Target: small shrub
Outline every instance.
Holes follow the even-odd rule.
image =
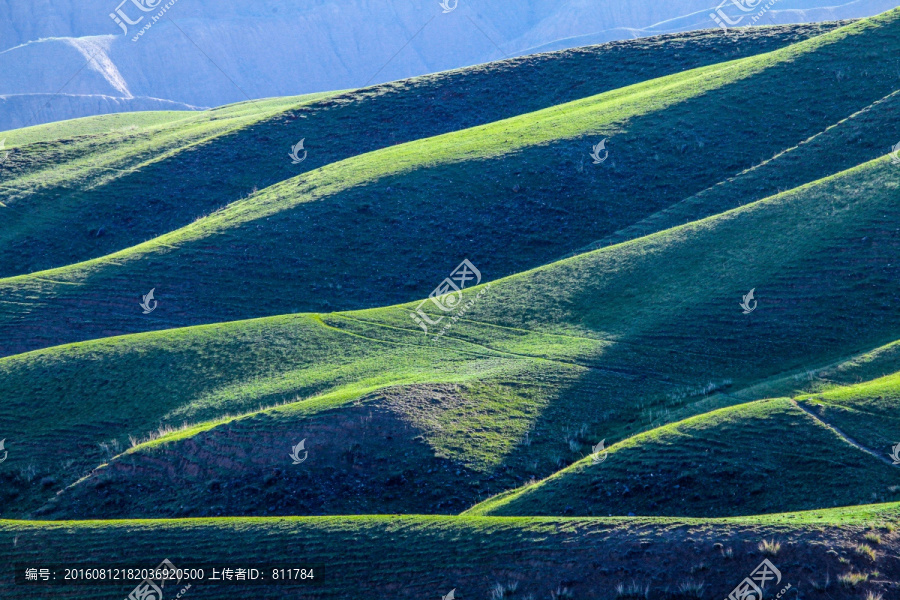
[[[650,584],[642,585],[634,581],[632,581],[630,585],[627,586],[621,582],[616,585],[616,597],[622,599],[638,600],[642,598],[645,599],[649,597]]]
[[[691,580],[687,580],[679,583],[678,589],[682,596],[686,598],[702,598],[705,585],[703,582],[695,582]]]
[[[840,584],[846,587],[854,587],[861,583],[868,581],[869,575],[864,573],[859,573],[849,572],[839,576],[838,580]]]
[[[867,532],[864,537],[865,540],[873,544],[877,545],[881,545],[881,537],[877,533],[873,532]]]
[[[775,557],[779,552],[781,548],[781,544],[773,539],[772,541],[764,540],[759,543],[758,548],[761,553],[765,556],[770,557]]]
[[[875,562],[878,556],[873,548],[866,544],[859,544],[853,549],[857,555],[866,557]]]
[[[491,591],[491,596],[492,600],[501,600],[505,598],[510,598],[514,594],[518,587],[518,581],[514,581],[506,584],[505,585],[499,582],[495,583],[495,584]]]
[[[883,597],[881,593],[876,594],[875,592],[869,591],[868,591],[865,597],[865,600],[882,600]]]
[[[565,587],[560,586],[555,590],[551,592],[551,600],[557,600],[563,598],[569,598],[573,597],[572,591]]]

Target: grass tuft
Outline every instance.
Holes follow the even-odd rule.
[[[869,573],[851,572],[842,574],[837,578],[840,584],[845,587],[854,587],[869,580]]]
[[[779,553],[782,545],[774,540],[763,540],[759,543],[758,548],[761,554],[768,557],[775,557]]]
[[[506,598],[511,598],[515,593],[518,588],[518,581],[513,581],[506,584],[498,582],[495,584],[491,590],[491,600],[502,600]]]
[[[703,598],[703,591],[706,586],[702,581],[698,582],[688,579],[679,583],[678,590],[684,598]]]
[[[616,585],[616,598],[624,600],[631,600],[648,599],[650,588],[649,584],[641,584],[633,580],[631,583],[627,585],[621,582]]]
[[[854,547],[854,551],[857,555],[862,556],[869,558],[873,562],[877,560],[877,554],[875,550],[870,546],[866,544],[859,544]]]

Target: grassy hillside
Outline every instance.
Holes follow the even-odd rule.
[[[833,29],[837,24],[768,27],[723,36],[713,31],[672,35],[525,57],[338,94],[324,94],[249,102],[199,113],[142,113],[89,118],[1,133],[12,153],[0,169],[0,195],[6,227],[0,233],[0,276],[10,276],[59,266],[109,254],[183,226],[259,189],[338,160],[404,142],[479,125],[695,67],[766,52]],[[301,138],[306,139],[307,161],[295,166],[286,155]]]
[[[583,252],[661,231],[685,223],[701,219],[820,179],[883,155],[900,139],[900,92],[894,91],[852,115],[769,159],[620,231],[579,250]]]
[[[471,514],[502,516],[525,515],[658,515],[711,516],[748,515],[820,507],[832,502],[832,506],[872,503],[900,497],[900,470],[856,447],[787,399],[761,401],[716,411],[639,435],[611,447],[606,460],[596,465],[590,457],[533,486],[493,499],[471,509]],[[826,485],[822,481],[840,481],[841,485]],[[870,415],[867,425],[875,423]]]
[[[894,595],[900,575],[894,556],[898,547],[898,505],[888,505],[721,520],[679,519],[518,519],[431,517],[357,517],[148,521],[40,522],[0,521],[0,558],[6,563],[45,562],[52,547],[52,561],[65,564],[92,562],[131,563],[152,568],[168,557],[173,564],[231,562],[282,564],[316,563],[316,586],[308,588],[270,586],[260,588],[195,582],[185,595],[194,598],[252,597],[279,598],[356,598],[366,596],[410,598],[439,598],[456,589],[456,598],[488,598],[498,583],[508,590],[504,598],[630,598],[616,587],[639,587],[641,599],[724,598],[765,559],[758,547],[763,540],[777,542],[780,548],[769,558],[782,574],[780,585],[767,585],[767,598],[789,585],[810,600],[866,598],[866,593]],[[65,588],[29,588],[11,583],[11,570],[2,571],[0,587],[11,600],[34,598],[36,590],[69,600],[121,600],[135,584],[70,586]],[[858,552],[860,545],[875,549],[874,560]],[[841,583],[840,577],[855,573],[859,581]]]
[[[843,386],[827,388],[818,393],[799,397],[799,404],[818,418],[880,455],[886,460],[891,459],[892,447],[900,442],[900,419],[897,415],[896,407],[900,396],[900,374],[892,374],[872,381],[850,386]]]
[[[429,598],[679,600],[726,597],[767,557],[782,574],[762,597],[783,600],[885,600],[900,595],[900,469],[890,451],[900,440],[900,203],[900,168],[886,154],[899,137],[900,9],[853,23],[692,33],[537,55],[346,92],[242,103],[209,111],[99,117],[4,133],[12,150],[0,173],[0,386],[0,565],[101,564],[152,568],[167,558],[177,566],[229,562],[231,567],[315,566],[315,585],[247,587],[200,582],[165,590],[178,598]],[[137,583],[48,587],[16,584],[10,568],[0,570],[0,598],[122,599]],[[460,294],[422,301],[465,257],[481,272]],[[286,152],[303,137],[308,160],[292,166]],[[159,305],[144,315],[138,301],[152,288]],[[588,152],[603,139],[609,154],[594,165]],[[754,290],[752,311],[740,303]]]
[[[271,187],[187,227],[101,259],[0,282],[5,301],[0,310],[0,329],[6,354],[97,336],[301,311],[324,311],[390,304],[425,296],[462,257],[469,257],[490,280],[534,267],[644,218],[796,144],[891,92],[897,78],[893,58],[870,65],[871,52],[898,43],[896,11],[767,54],[681,73],[484,126],[404,144],[331,164]],[[146,319],[137,314],[136,299],[154,287],[162,308]],[[587,154],[592,142],[610,136],[611,159],[593,166]],[[764,128],[768,133],[755,144],[745,143],[751,132]],[[854,77],[834,78],[834,68],[855,72]],[[798,114],[789,108],[807,102],[813,107]],[[447,256],[447,236],[453,238],[454,256]],[[91,318],[82,318],[85,305],[91,306]],[[731,111],[743,107],[740,120]]]
[[[734,392],[732,396],[746,401],[783,396],[793,397],[875,379],[900,371],[900,342],[894,342],[844,358],[829,364],[819,365],[809,365],[805,368],[760,381],[750,387]]]
[[[56,140],[67,140],[71,141],[82,136],[103,136],[119,131],[123,133],[136,131],[139,129],[157,126],[195,117],[196,113],[192,111],[147,111],[143,112],[119,113],[87,117],[43,124],[30,127],[2,132],[6,148],[10,150],[23,147],[31,144],[52,142]],[[4,180],[11,175],[11,168],[3,173]]]
[[[590,446],[605,438],[608,443],[739,400],[730,395],[759,382],[847,359],[900,337],[896,292],[889,283],[898,276],[895,226],[900,217],[895,201],[898,172],[886,157],[808,186],[695,223],[495,282],[443,338],[427,337],[408,317],[413,305],[340,314],[287,316],[106,339],[20,355],[0,360],[0,381],[9,398],[0,408],[0,424],[10,440],[3,515],[33,511],[65,487],[128,446],[128,435],[142,441],[160,425],[204,424],[136,449],[81,484],[89,489],[64,494],[55,510],[94,515],[100,510],[181,515],[182,496],[191,515],[335,510],[371,506],[375,499],[337,499],[346,481],[358,482],[397,511],[449,511],[532,477],[542,478],[586,455]],[[325,460],[313,469],[315,502],[296,501],[304,473],[263,499],[250,494],[275,472],[288,470],[288,449],[306,436]],[[102,489],[124,490],[131,476],[127,465],[137,465],[146,477],[184,471],[185,486],[170,502],[154,491],[132,502]],[[205,485],[214,472],[218,480],[248,492],[235,496],[236,506],[216,502],[226,494]],[[403,492],[430,486],[455,488],[451,502]],[[759,309],[744,316],[737,302],[751,286],[758,288]],[[364,444],[337,434],[356,419]],[[59,463],[60,448],[80,447],[78,455]],[[262,407],[298,402],[297,406],[255,414]],[[227,414],[247,416],[238,423],[217,421]],[[403,461],[382,461],[389,454],[406,456]],[[363,457],[366,443],[373,445],[372,457]],[[32,484],[48,476],[44,489]],[[384,440],[398,431],[394,445]],[[430,455],[422,470],[414,465]],[[356,469],[357,456],[368,468]]]

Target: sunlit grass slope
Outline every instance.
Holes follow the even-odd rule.
[[[284,313],[358,308],[407,301],[427,295],[464,256],[472,260],[490,280],[538,266],[669,206],[794,145],[892,92],[897,82],[894,58],[872,63],[870,55],[898,43],[898,10],[830,32],[772,53],[676,74],[507,120],[397,146],[334,163],[273,186],[182,229],[102,259],[1,281],[0,328],[4,354],[107,335]],[[153,287],[161,307],[149,317],[141,317],[136,301]],[[592,144],[608,136],[610,156],[602,165],[592,165],[588,153]],[[833,71],[843,67],[856,75],[837,79]],[[797,114],[790,108],[802,104],[809,108]]]
[[[586,251],[646,235],[688,222],[707,217],[828,176],[881,156],[900,140],[900,92],[892,91],[889,95],[872,103],[858,112],[812,136],[798,145],[678,203],[580,250]]]
[[[743,401],[731,394],[768,380],[846,360],[900,338],[900,318],[893,281],[897,280],[898,171],[886,157],[821,181],[693,224],[560,262],[467,291],[467,298],[480,297],[440,340],[425,335],[409,317],[413,305],[329,315],[295,315],[98,340],[19,355],[0,360],[0,424],[11,452],[4,471],[4,514],[34,511],[64,488],[129,446],[128,435],[143,441],[160,425],[200,424],[198,428],[135,449],[79,485],[95,486],[91,494],[64,493],[56,510],[95,515],[100,504],[128,516],[139,510],[181,514],[181,497],[194,498],[187,510],[267,513],[315,512],[372,506],[375,500],[340,499],[345,481],[358,481],[399,512],[446,511],[532,477],[542,478],[583,457],[603,438],[610,444],[666,423]],[[124,490],[131,463],[149,478],[185,461],[194,462],[174,505],[152,490],[134,503],[102,489]],[[289,449],[305,437],[323,461],[302,467],[323,474],[314,503],[294,499],[304,473],[290,464]],[[230,505],[206,485],[212,472],[220,482],[237,484],[247,504]],[[295,478],[262,500],[252,492],[277,470]],[[455,493],[443,499],[403,492],[456,483]],[[746,316],[737,303],[750,288],[757,289],[758,308]],[[339,434],[353,420],[360,442]],[[247,416],[238,422],[217,422],[228,414]],[[259,412],[262,407],[298,403],[295,407]],[[395,464],[383,459],[391,454],[406,457]],[[357,459],[371,469],[355,469]]]
[[[493,499],[472,509],[471,513],[499,516],[528,515],[651,515],[712,516],[744,515],[878,502],[900,498],[900,470],[857,447],[787,399],[764,400],[719,410],[632,437],[610,448],[595,461],[590,457],[533,486]],[[875,424],[871,414],[867,425]]]
[[[4,564],[52,561],[72,565],[98,561],[153,569],[166,557],[177,567],[192,562],[302,565],[316,564],[314,587],[249,587],[195,582],[184,596],[201,599],[244,597],[275,599],[305,597],[344,599],[373,596],[416,599],[446,596],[453,589],[457,598],[488,598],[499,583],[511,598],[533,597],[618,598],[616,587],[635,586],[651,600],[690,598],[682,592],[703,583],[701,597],[724,598],[764,560],[757,546],[764,540],[778,543],[778,555],[770,558],[782,574],[781,584],[766,586],[767,597],[788,585],[804,590],[804,599],[864,599],[867,592],[889,598],[900,576],[894,556],[899,548],[897,504],[723,520],[679,519],[513,519],[441,517],[356,517],[67,522],[63,523],[0,521],[0,559]],[[0,573],[0,586],[7,600],[31,600],[41,593],[73,600],[122,600],[136,584],[70,586],[63,588],[32,588],[13,585],[11,568]],[[838,577],[851,573],[862,574],[852,586],[839,584]],[[874,544],[874,560],[856,551],[857,546]]]
[[[0,276],[8,276],[61,266],[108,254],[178,228],[269,185],[335,161],[391,145],[486,123],[687,69],[766,52],[835,28],[836,24],[770,27],[723,36],[713,31],[665,36],[519,58],[342,93],[253,101],[197,113],[140,113],[86,118],[0,133],[11,153],[0,167],[0,199],[4,226],[0,232]],[[300,165],[293,165],[288,151],[303,138],[308,156]]]
[[[900,374],[895,373],[867,382],[854,385],[827,387],[817,393],[798,397],[799,404],[824,421],[886,459],[900,464],[900,451],[896,462],[893,456],[893,447],[900,443],[900,416],[897,411],[900,406]]]

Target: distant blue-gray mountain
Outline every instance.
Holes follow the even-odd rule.
[[[297,3],[280,0],[179,0],[135,42],[134,37],[167,4],[158,0],[73,0],[0,0],[0,130],[69,118],[127,110],[180,109],[215,106],[248,99],[351,88],[490,61],[510,56],[636,37],[717,26],[710,16],[722,0],[521,0],[447,0],[447,6],[457,8],[445,13],[438,0],[407,2],[380,0],[306,0]],[[721,8],[737,26],[830,20],[869,16],[897,6],[900,0],[773,0],[728,0]],[[741,12],[740,3],[755,9]]]

